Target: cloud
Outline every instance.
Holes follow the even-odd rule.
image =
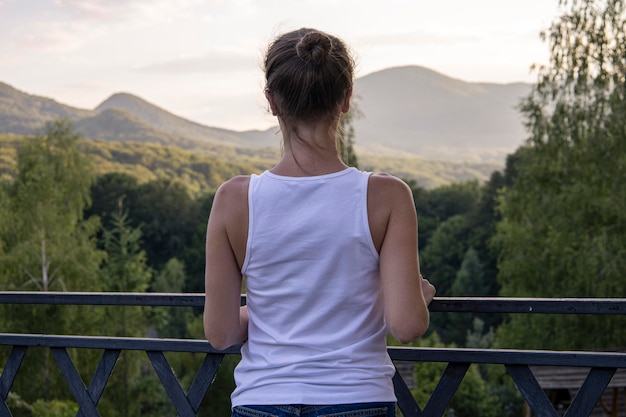
[[[94,36],[98,33],[97,29],[80,22],[44,21],[28,22],[20,27],[15,27],[10,30],[7,37],[10,45],[17,50],[27,49],[32,50],[39,50],[49,52],[66,52],[76,50],[80,48]]]
[[[182,16],[193,16],[193,10],[198,6],[205,6],[207,2],[200,0],[178,0],[174,2],[167,0],[55,0],[55,4],[59,10],[71,14],[77,18],[94,21],[106,22],[113,21],[117,22],[128,21],[153,23],[168,20]],[[213,0],[207,3],[220,3],[222,0]]]
[[[256,71],[258,66],[256,60],[258,59],[256,56],[232,51],[224,51],[214,50],[204,55],[195,57],[188,57],[159,62],[138,68],[136,70],[157,73],[176,74],[209,73],[222,73],[243,72]]]
[[[467,35],[449,35],[427,32],[420,32],[400,33],[391,33],[364,35],[356,37],[354,41],[355,45],[360,45],[380,47],[391,46],[414,46],[449,45],[457,45],[464,42],[472,42],[480,40],[479,37]]]

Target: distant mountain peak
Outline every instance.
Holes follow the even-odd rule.
[[[110,108],[120,108],[125,110],[140,109],[138,108],[158,110],[165,112],[167,111],[145,100],[138,96],[125,92],[117,92],[112,95],[101,103],[95,108],[95,111],[101,111]]]

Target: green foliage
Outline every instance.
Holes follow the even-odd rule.
[[[443,296],[450,296],[452,286],[467,250],[467,244],[469,231],[465,216],[459,214],[451,217],[440,223],[423,250],[420,257],[422,273],[436,286],[438,295]]]
[[[418,241],[420,249],[424,249],[435,231],[441,224],[454,215],[460,215],[467,216],[475,211],[481,194],[481,189],[477,181],[468,181],[466,182],[449,184],[431,189],[427,189],[416,185],[410,182],[413,193],[416,208],[419,219],[419,230]]]
[[[279,147],[258,149],[239,147],[208,143],[197,149],[189,150],[172,146],[135,142],[110,142],[97,140],[81,139],[78,144],[80,149],[91,156],[96,174],[121,173],[131,175],[141,184],[158,179],[177,181],[184,185],[192,195],[214,192],[221,183],[235,175],[257,173],[270,168],[280,157]],[[501,168],[500,164],[467,162],[461,163],[424,159],[409,155],[391,156],[360,152],[357,160],[350,162],[350,165],[358,165],[361,169],[390,173],[400,177],[415,180],[428,189],[456,182],[476,179],[480,181],[488,180],[490,174],[495,170]],[[17,150],[24,142],[26,138],[14,135],[0,134],[0,179],[12,179],[15,175]],[[359,145],[353,144],[352,156],[356,157]]]
[[[97,285],[94,278],[102,255],[94,248],[93,237],[99,225],[98,218],[83,219],[83,211],[89,203],[89,188],[94,175],[88,158],[76,149],[78,138],[69,122],[62,120],[48,126],[45,134],[30,139],[19,149],[16,180],[8,187],[9,213],[5,227],[4,241],[8,251],[2,262],[12,274],[12,281],[8,283],[10,288],[34,289],[43,291],[67,289],[82,290],[91,289],[90,285]]]
[[[137,188],[135,197],[132,201],[128,201],[130,214],[136,227],[141,226],[144,238],[144,247],[150,264],[157,269],[162,269],[165,263],[172,257],[180,258],[186,247],[193,230],[199,222],[206,222],[206,217],[197,212],[199,208],[185,187],[177,181],[157,180],[141,185]]]
[[[484,273],[476,251],[470,247],[466,252],[463,258],[460,269],[457,272],[456,277],[452,284],[450,295],[456,297],[479,296],[484,296],[488,295],[489,289],[484,280]],[[442,331],[448,341],[449,340],[460,345],[467,345],[467,337],[471,330],[476,331],[475,321],[479,319],[481,324],[480,331],[484,330],[484,314],[476,317],[468,313],[445,313],[445,318],[446,322]]]
[[[207,193],[196,198],[198,218],[192,230],[188,236],[188,245],[181,256],[181,260],[184,262],[187,274],[184,292],[204,292],[204,286],[205,250],[205,245],[207,221],[211,210],[215,194],[213,193]]]
[[[252,173],[259,173],[271,167],[279,155],[278,150],[268,154],[260,151],[256,152],[249,152],[244,149],[223,145],[211,147],[208,143],[205,148],[193,151],[185,150],[176,147],[134,142],[121,143],[117,142],[85,141],[81,144],[87,151],[91,153],[98,168],[98,174],[103,174],[116,172],[129,174],[137,179],[140,184],[159,179],[172,182],[177,182],[184,186],[193,195],[210,191],[215,191],[220,184],[233,176]]]
[[[477,365],[471,365],[452,400],[448,413],[453,409],[454,416],[463,417],[472,417],[477,416],[491,417],[502,416],[503,407],[497,396],[490,392],[490,387],[481,374]],[[416,388],[411,392],[418,403],[423,409],[444,372],[446,363],[439,363],[421,362],[415,365],[415,372]],[[441,342],[435,333],[427,338],[420,339],[419,346],[426,347],[453,347],[447,346]]]
[[[184,263],[175,258],[171,258],[166,264],[164,268],[156,277],[151,286],[154,292],[173,293],[177,293],[182,292],[184,285],[185,278]]]
[[[6,187],[4,183],[0,182],[0,258],[3,254],[5,249],[5,244],[4,240],[7,238],[7,234],[10,228],[9,223],[4,219],[8,219],[10,214],[10,203],[7,186]],[[4,270],[0,271],[0,288],[5,287],[4,280],[8,279],[8,276],[3,276]]]
[[[103,236],[104,248],[108,256],[100,271],[100,275],[104,291],[115,292],[146,292],[152,277],[152,272],[146,263],[145,251],[141,247],[141,229],[129,227],[127,215],[120,206],[119,211],[112,215],[113,228],[105,231]],[[137,307],[126,307],[112,306],[106,308],[105,320],[102,324],[105,334],[112,336],[145,336],[147,329],[147,321],[144,309]]]
[[[145,292],[148,287],[152,274],[146,264],[146,256],[141,246],[141,240],[142,234],[140,228],[130,228],[127,213],[123,211],[121,204],[118,212],[112,214],[112,229],[104,231],[103,239],[104,243],[104,248],[108,256],[101,271],[101,275],[105,291],[122,292]]]
[[[483,182],[489,179],[489,175],[494,171],[502,168],[501,164],[480,162],[455,162],[421,158],[410,154],[391,155],[361,152],[357,143],[355,147],[359,155],[359,165],[361,169],[372,171],[385,172],[407,179],[415,181],[422,186],[428,189],[439,187],[459,182],[465,182],[476,180]]]
[[[476,251],[470,247],[465,254],[460,268],[452,285],[451,292],[451,296],[483,296],[487,294],[487,289],[484,283],[484,275],[481,264]]]
[[[121,199],[127,210],[128,222],[133,227],[141,227],[143,237],[142,246],[146,253],[146,262],[155,271],[161,271],[172,257],[184,263],[185,283],[181,290],[185,292],[202,292],[204,288],[204,250],[207,219],[211,208],[214,194],[210,192],[192,196],[180,182],[164,180],[155,180],[140,185],[135,178],[127,174],[111,173],[99,177],[91,190],[94,205],[85,213],[100,217],[105,228],[111,227],[111,214],[117,210],[118,203]]]
[[[495,172],[488,183],[482,186],[473,181],[448,185],[429,190],[413,185],[412,188],[419,219],[419,230],[420,266],[422,273],[437,287],[437,296],[470,295],[492,296],[498,293],[496,261],[498,253],[486,243],[495,232],[496,214],[494,210],[495,203],[494,198],[504,181],[502,174]],[[445,343],[455,342],[460,345],[464,345],[467,332],[471,329],[472,317],[458,314],[435,313],[431,317],[431,331],[437,332]],[[492,314],[479,316],[485,323],[485,329],[498,326],[501,316]],[[472,259],[463,266],[463,261],[468,256]],[[457,288],[453,290],[455,283]]]
[[[32,404],[32,415],[39,417],[74,417],[78,411],[79,406],[75,402],[54,400],[50,401],[46,401],[39,399]]]
[[[3,247],[0,251],[1,276],[0,281],[3,290],[23,290],[46,291],[54,290],[91,291],[101,289],[97,274],[103,255],[96,247],[95,236],[100,221],[96,218],[83,219],[83,210],[89,205],[89,187],[93,178],[93,172],[88,156],[76,149],[79,138],[68,121],[60,120],[48,125],[44,132],[23,142],[17,154],[16,170],[12,180],[1,185],[0,241]],[[60,334],[85,333],[94,328],[98,318],[97,310],[87,315],[78,307],[19,305],[6,305],[2,307],[0,327],[3,332],[23,332]],[[54,371],[55,366],[49,353],[28,356],[22,365],[21,372],[29,376],[28,380],[17,378],[14,388],[26,402],[32,402],[44,393],[51,398],[68,394],[61,375]],[[93,352],[71,352],[77,366],[92,359]]]
[[[499,262],[502,295],[536,297],[625,297],[626,289],[623,272],[626,268],[626,190],[623,186],[626,170],[626,53],[625,33],[626,11],[622,1],[564,1],[565,13],[551,25],[548,36],[552,58],[548,66],[541,69],[537,86],[521,105],[530,134],[527,144],[519,153],[515,168],[515,181],[502,195],[499,207],[502,218],[494,242],[501,252]],[[551,348],[555,349],[610,348],[625,345],[624,318],[607,319],[597,317],[574,316],[566,318],[516,315],[499,331],[499,344],[521,348]]]
[[[23,137],[10,134],[0,134],[0,183],[4,183],[12,181],[16,174],[17,164],[17,152],[19,145],[23,140]]]
[[[492,346],[495,339],[495,333],[493,328],[490,328],[488,332],[485,332],[485,324],[483,320],[478,317],[474,317],[472,324],[471,330],[468,329],[466,335],[466,346],[474,348],[489,348]]]
[[[339,152],[344,163],[349,166],[358,168],[358,158],[354,146],[355,131],[354,124],[355,119],[362,117],[362,113],[359,111],[355,101],[353,100],[350,110],[346,113],[342,114],[341,116],[338,134]]]
[[[101,220],[102,226],[105,230],[112,228],[112,215],[119,211],[120,203],[128,208],[129,202],[133,202],[138,186],[138,179],[128,174],[115,172],[98,176],[91,188],[90,193],[91,199],[93,204],[85,210],[85,217],[98,216]]]
[[[187,308],[175,307],[155,307],[153,314],[161,319],[154,323],[155,329],[160,337],[171,338],[184,338],[188,337],[187,325],[193,320],[193,315],[191,310]],[[185,267],[184,263],[175,258],[171,258],[166,264],[163,269],[155,278],[151,285],[151,290],[155,292],[168,293],[183,293],[186,280]]]
[[[104,231],[103,238],[104,248],[108,255],[101,270],[101,277],[105,291],[124,292],[146,292],[153,274],[146,263],[146,253],[141,247],[141,229],[130,227],[126,213],[121,204],[118,211],[112,214],[112,229]],[[125,416],[138,415],[140,404],[133,395],[140,389],[142,362],[146,360],[141,352],[127,351],[122,354],[116,365],[116,369],[107,385],[112,401],[111,405],[116,411],[116,415]],[[132,336],[146,337],[148,324],[148,314],[145,308],[134,307],[107,306],[101,327],[106,335],[113,336]]]

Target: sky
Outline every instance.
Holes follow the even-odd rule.
[[[92,109],[116,92],[124,92],[136,95],[179,116],[207,125],[235,130],[262,129],[275,125],[275,120],[267,111],[263,95],[262,55],[268,43],[280,33],[302,27],[314,27],[338,36],[347,42],[357,61],[357,78],[390,67],[410,65],[424,66],[451,77],[471,82],[534,82],[537,74],[530,71],[531,65],[545,63],[548,58],[548,46],[540,40],[540,31],[547,29],[559,12],[557,0],[211,0],[0,0],[0,81],[29,94],[47,97],[74,107]]]

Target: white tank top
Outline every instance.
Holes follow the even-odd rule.
[[[249,227],[245,261],[241,270],[246,280],[249,319],[249,338],[242,348],[242,359],[235,371],[236,388],[231,397],[233,407],[240,405],[300,404],[313,405],[396,401],[392,381],[395,369],[386,351],[386,331],[380,286],[379,257],[372,240],[367,217],[367,186],[370,173],[349,168],[336,173],[310,177],[284,177],[267,172],[251,176],[249,188]]]

